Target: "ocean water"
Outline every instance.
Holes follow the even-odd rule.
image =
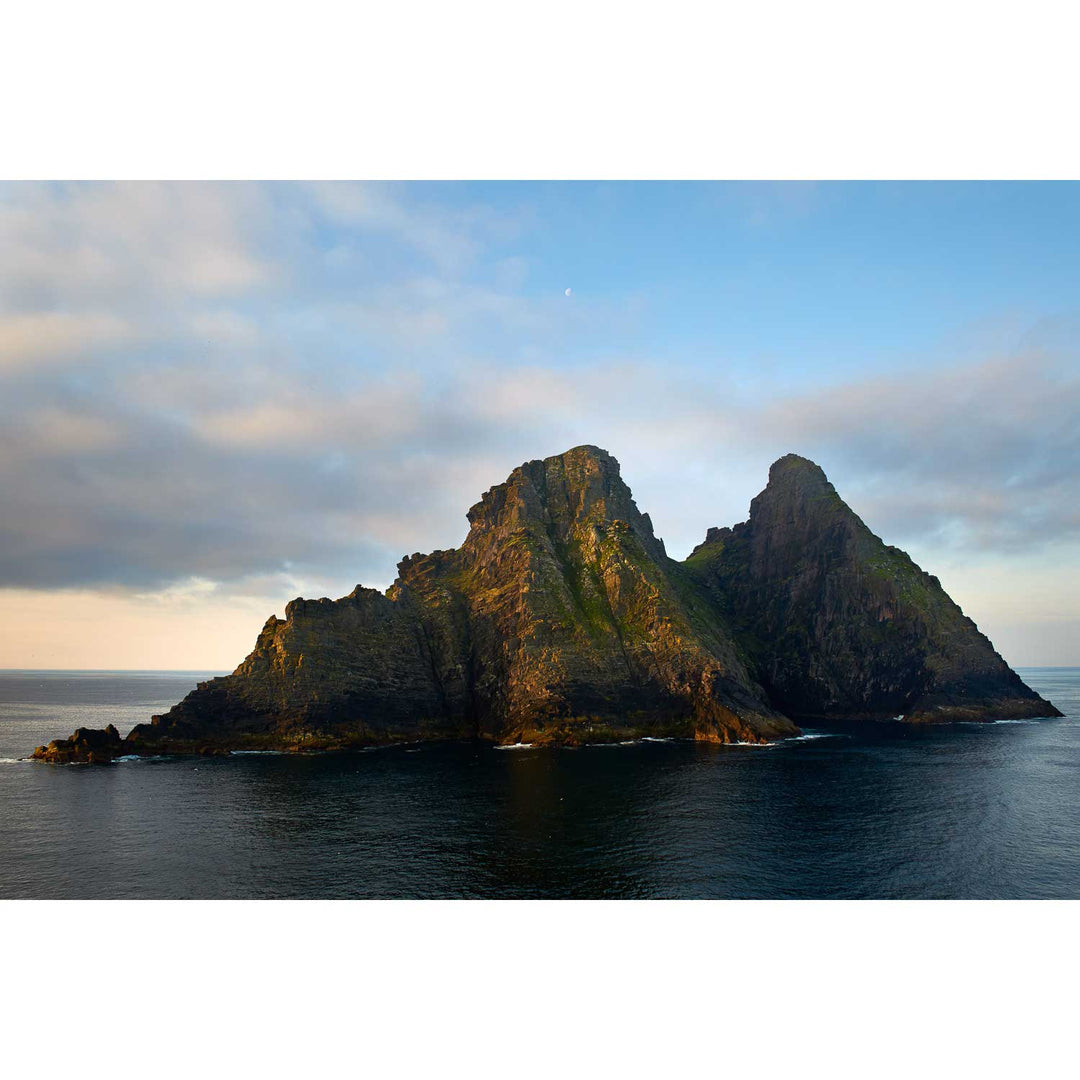
[[[886,724],[812,731],[799,740],[762,748],[659,741],[564,750],[435,744],[307,757],[249,753],[211,759],[169,758],[123,761],[108,767],[58,767],[20,760],[38,744],[82,726],[116,725],[123,732],[177,701],[207,673],[0,673],[0,897],[99,898],[460,898],[1080,898],[1080,669],[1026,668],[1020,675],[1067,714],[1063,719],[925,728]]]

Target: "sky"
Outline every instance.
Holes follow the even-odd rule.
[[[250,650],[264,621],[296,596],[342,596],[358,584],[386,588],[402,555],[459,545],[470,505],[520,463],[589,442],[610,450],[672,556],[683,558],[711,526],[743,521],[775,458],[793,451],[817,460],[848,504],[887,542],[903,547],[948,590],[1013,665],[1080,665],[1080,183],[476,183],[0,184],[0,668],[232,670]]]

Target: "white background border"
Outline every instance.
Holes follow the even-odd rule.
[[[197,0],[180,5],[131,0],[79,3],[39,0],[6,8],[0,50],[0,101],[3,105],[0,175],[14,178],[608,178],[1071,178],[1076,176],[1077,14],[1068,3],[945,0],[713,3],[567,2],[353,3]]]
[[[153,903],[10,901],[2,905],[7,954],[16,958],[1,982],[5,1075],[13,1077],[389,1077],[826,1077],[831,1078],[1050,1077],[1075,1075],[1075,982],[1078,958],[1075,903],[877,902],[163,902]]]
[[[1076,178],[1076,18],[1067,4],[922,3],[578,4],[42,3],[6,10],[0,52],[0,176],[39,178]],[[699,1075],[873,1077],[1072,1075],[1078,913],[1075,903],[105,903],[7,902],[0,906],[5,957],[0,982],[6,1076],[61,1076],[680,1077]]]

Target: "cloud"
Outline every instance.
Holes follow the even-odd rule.
[[[205,441],[225,446],[270,450],[286,448],[308,453],[384,445],[414,433],[420,418],[422,389],[416,379],[374,381],[358,393],[348,393],[339,398],[324,398],[304,388],[297,388],[286,396],[199,414],[193,420],[194,428]]]
[[[162,184],[152,183],[39,185],[7,184],[0,199],[0,295],[13,310],[47,309],[76,301],[127,306],[179,290],[185,295],[214,296],[237,294],[268,283],[276,269],[259,251],[257,237],[269,220],[272,205],[261,188],[244,184]]]
[[[119,445],[123,436],[122,431],[114,424],[103,418],[60,407],[46,407],[29,413],[22,418],[9,436],[9,441],[18,443],[23,450],[32,449],[34,457],[70,459],[74,455],[92,454]]]
[[[443,270],[459,270],[476,259],[486,242],[492,240],[506,241],[516,236],[522,225],[515,214],[494,211],[484,206],[470,206],[455,210],[402,201],[394,197],[392,185],[371,183],[335,182],[318,182],[308,186],[315,206],[321,215],[338,226],[387,234],[416,250]]]
[[[1021,354],[934,372],[863,379],[844,386],[775,403],[761,411],[760,431],[789,431],[795,445],[837,461],[848,492],[861,501],[870,519],[893,536],[934,536],[943,542],[1001,551],[1037,546],[1060,539],[1080,537],[1080,436],[1074,418],[1080,414],[1080,378],[1071,364],[1039,355]]]
[[[254,347],[262,340],[257,323],[252,319],[226,308],[195,311],[190,320],[190,331],[192,336],[211,347]]]
[[[7,433],[0,469],[4,508],[0,521],[0,585],[50,587],[109,582],[149,589],[194,576],[226,583],[257,574],[288,574],[385,585],[402,553],[459,544],[465,532],[464,513],[481,492],[522,461],[590,440],[620,456],[626,477],[675,555],[689,549],[709,526],[743,519],[749,499],[763,486],[770,460],[791,449],[821,462],[847,501],[889,542],[933,542],[942,548],[1007,553],[1080,540],[1080,452],[1070,419],[1080,413],[1080,386],[1068,374],[1016,358],[910,380],[868,380],[764,403],[742,400],[732,385],[702,379],[700,373],[635,362],[565,370],[464,367],[433,390],[424,378],[366,378],[342,393],[332,387],[297,387],[286,373],[251,375],[240,395],[164,394],[175,410],[166,420],[121,382],[94,400],[34,412],[21,430]]]
[[[92,355],[100,349],[132,341],[138,334],[130,323],[107,312],[83,312],[78,314],[46,311],[0,315],[0,371],[32,368],[42,364],[72,362]]]
[[[136,185],[8,185],[0,193],[0,501],[0,586],[47,589],[93,586],[151,592],[197,580],[227,591],[253,579],[344,592],[357,582],[388,585],[401,554],[459,544],[471,502],[522,461],[590,441],[610,449],[674,555],[686,553],[710,525],[742,520],[773,459],[793,449],[819,460],[847,501],[888,541],[998,557],[1080,542],[1080,390],[1068,341],[966,364],[857,377],[808,391],[729,377],[722,357],[680,362],[637,346],[640,297],[566,298],[527,295],[528,262],[508,247],[529,215],[469,207],[438,209],[418,190],[382,185]]]

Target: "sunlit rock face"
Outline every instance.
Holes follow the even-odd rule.
[[[328,749],[425,739],[477,738],[499,742],[570,744],[653,735],[730,742],[763,742],[799,733],[792,718],[984,719],[1057,713],[1022,683],[932,577],[873,535],[842,501],[817,465],[791,454],[773,464],[767,488],[753,502],[748,523],[714,530],[683,564],[668,558],[647,514],[640,513],[613,457],[597,447],[585,446],[520,466],[469,510],[470,532],[460,549],[406,557],[387,595],[359,586],[342,600],[293,600],[284,620],[268,619],[252,652],[232,675],[204,683],[166,714],[134,729],[117,753],[212,752],[233,748]]]

